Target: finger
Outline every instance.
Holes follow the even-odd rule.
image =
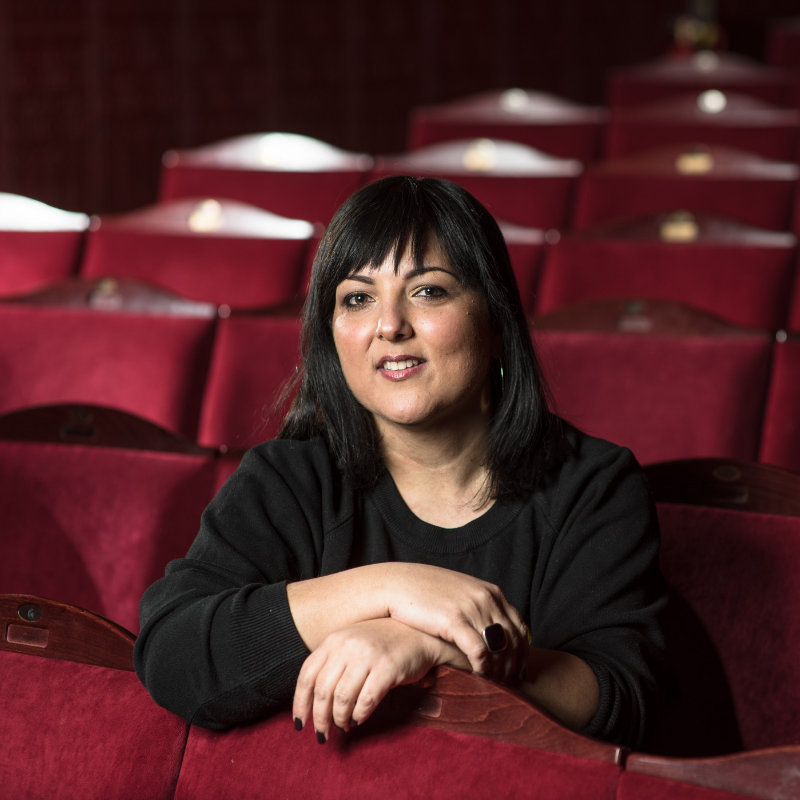
[[[345,663],[337,661],[333,662],[328,660],[317,676],[313,693],[313,700],[312,719],[318,742],[323,743],[329,738],[332,721],[332,714],[334,695],[337,686],[346,667]]]
[[[301,730],[305,727],[311,715],[314,697],[314,690],[318,674],[325,664],[327,656],[324,650],[319,649],[310,655],[303,664],[297,679],[293,701],[292,712],[296,729]]]
[[[395,685],[387,671],[377,668],[369,672],[362,686],[352,712],[352,719],[357,725],[361,725],[368,719],[391,688]]]
[[[472,671],[481,674],[489,674],[493,672],[493,664],[491,660],[491,656],[481,635],[474,627],[465,624],[454,631],[453,643],[462,651],[469,661]]]
[[[369,671],[364,662],[356,662],[356,663],[348,665],[337,684],[333,694],[332,715],[333,723],[338,727],[346,731],[350,729],[356,703],[368,675]]]

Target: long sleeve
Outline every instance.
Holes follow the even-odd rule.
[[[142,627],[134,652],[136,673],[157,702],[192,723],[218,729],[259,716],[291,696],[299,670],[308,653],[295,627],[286,597],[286,583],[343,568],[349,552],[348,535],[352,512],[330,466],[324,446],[314,442],[272,442],[248,452],[241,465],[203,514],[198,536],[185,558],[169,563],[164,577],[148,589],[139,605]]]

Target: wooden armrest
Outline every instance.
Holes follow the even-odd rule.
[[[30,595],[6,594],[0,596],[0,619],[2,623],[2,636],[0,640],[0,650],[29,654],[124,670],[133,671],[133,647],[136,637],[121,626],[97,614],[66,603]]]
[[[625,768],[629,771],[640,773],[766,800],[796,800],[800,795],[800,745],[752,751],[717,757],[697,759],[682,759],[635,753],[628,757]]]
[[[621,765],[627,754],[627,748],[600,742],[570,730],[536,705],[508,687],[481,676],[446,666],[440,666],[418,683],[393,689],[379,708],[382,714],[420,725],[487,738],[514,744]]]

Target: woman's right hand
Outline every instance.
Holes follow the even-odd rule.
[[[400,562],[390,562],[381,566],[389,569],[384,591],[389,616],[411,627],[455,645],[467,658],[472,670],[505,682],[519,678],[525,668],[529,644],[527,627],[519,613],[506,599],[499,587],[468,575],[443,568],[428,565]],[[507,646],[501,653],[490,654],[481,631],[498,622],[505,631]]]

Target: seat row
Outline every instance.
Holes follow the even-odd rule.
[[[768,462],[800,469],[800,428],[796,424],[796,404],[800,395],[800,337],[782,333],[777,341],[769,332],[733,327],[693,309],[661,301],[609,300],[567,308],[533,318],[533,334],[560,414],[588,432],[630,447],[642,463],[675,458],[721,455]],[[242,450],[277,434],[284,395],[299,367],[300,320],[295,316],[248,314],[218,317],[214,306],[172,301],[171,313],[125,310],[125,286],[117,283],[111,291],[102,282],[83,308],[24,303],[0,303],[0,363],[7,379],[0,385],[0,413],[59,403],[85,403],[114,407],[142,417],[201,445]]]
[[[798,796],[800,692],[793,677],[800,631],[798,564],[800,560],[800,476],[761,465],[712,459],[652,466],[648,471],[662,528],[662,567],[673,598],[665,624],[669,657],[682,682],[682,698],[663,719],[655,740],[640,753],[597,742],[565,729],[514,692],[482,678],[443,667],[417,685],[395,689],[367,724],[320,747],[308,731],[296,733],[287,709],[254,724],[218,733],[190,726],[154,704],[131,672],[133,635],[120,626],[81,609],[25,591],[0,596],[0,617],[5,635],[0,643],[0,734],[6,744],[0,755],[0,777],[9,796],[200,798],[204,797],[341,796],[515,797],[536,792],[549,798],[637,798],[642,796],[695,800],[752,797],[779,800]],[[15,485],[0,484],[0,497],[11,497],[29,475],[47,476],[51,493],[41,495],[43,505],[71,525],[50,526],[50,541],[40,541],[41,526],[27,529],[27,539],[38,545],[40,574],[61,557],[52,540],[79,533],[73,544],[96,564],[119,563],[120,574],[137,569],[143,560],[128,557],[145,535],[139,515],[127,516],[138,505],[168,507],[170,491],[180,486],[184,517],[196,511],[186,504],[187,462],[170,454],[112,448],[4,442],[0,442],[0,466],[17,459],[21,473]],[[92,541],[83,528],[100,505],[110,510]],[[68,495],[84,494],[85,506],[69,521],[62,512]],[[31,751],[42,754],[44,769],[30,770]],[[126,492],[107,492],[116,472]],[[62,578],[67,571],[63,562],[53,575]],[[53,482],[65,481],[60,497]],[[5,551],[16,536],[3,537]]]

